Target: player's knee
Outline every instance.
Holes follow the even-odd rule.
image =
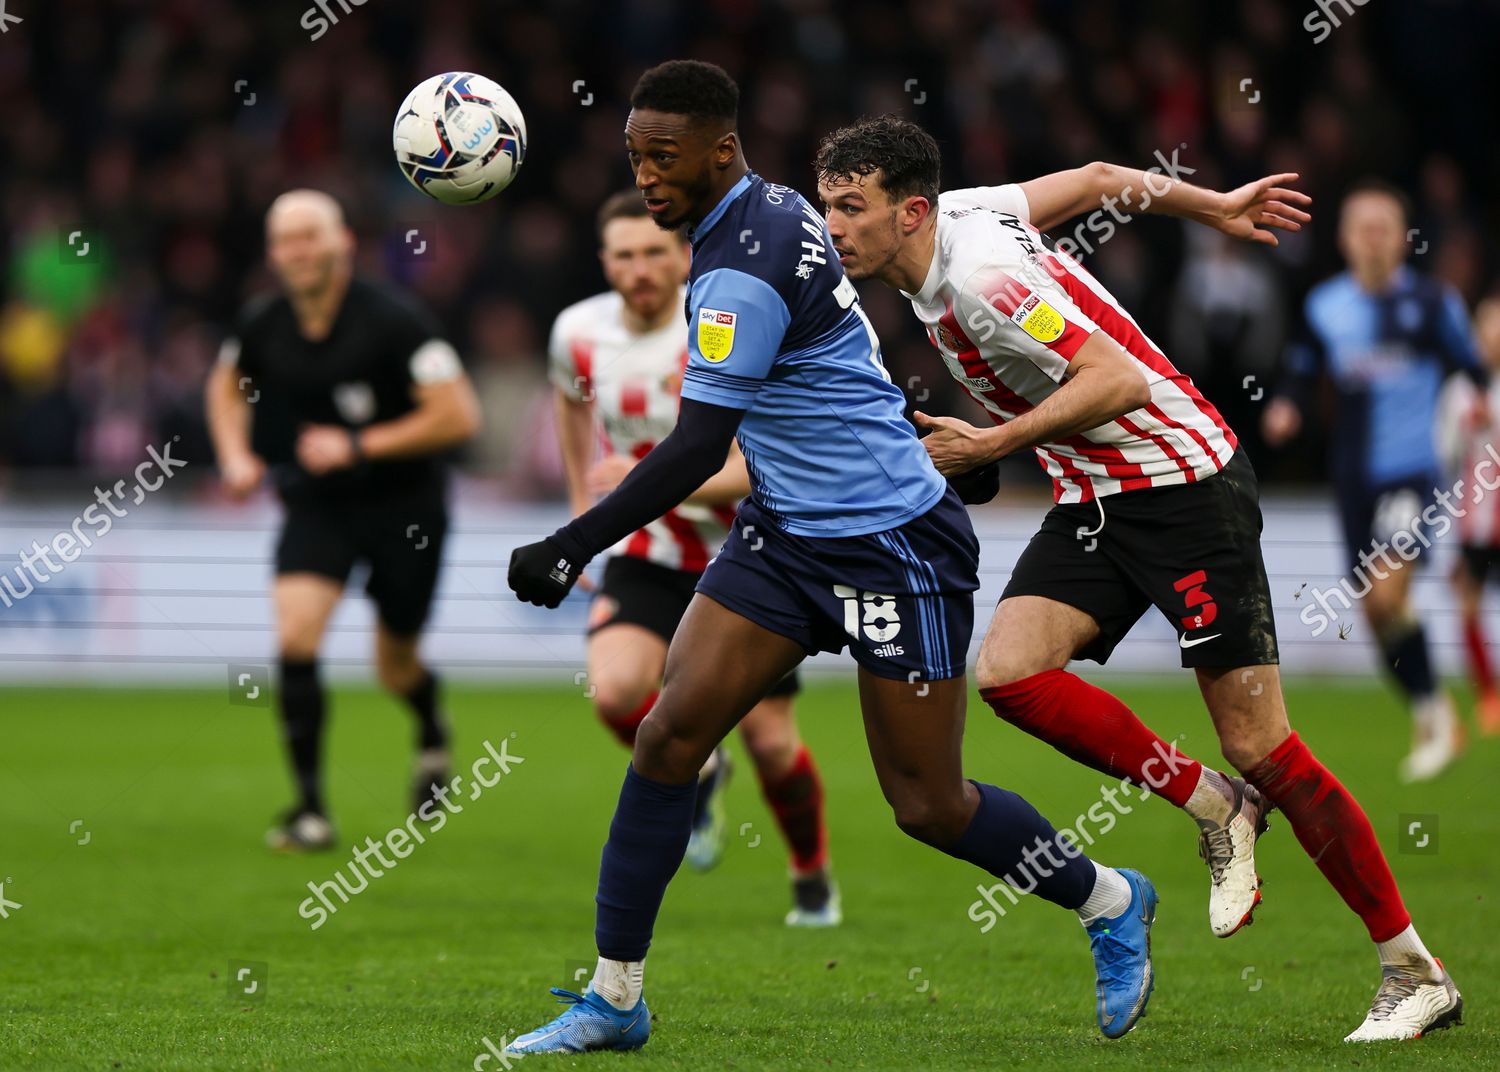
[[[649,682],[634,682],[619,678],[602,678],[597,682],[590,680],[589,687],[592,691],[591,699],[598,717],[607,724],[616,725],[639,720],[644,714],[640,709],[652,695],[653,690]]]
[[[993,650],[994,646],[987,645],[981,651],[975,667],[975,685],[981,690],[1002,687],[1024,679],[1050,668],[1044,661],[1023,652],[1012,650]]]
[[[1393,585],[1381,584],[1373,584],[1363,600],[1363,610],[1373,629],[1380,632],[1397,625],[1409,615],[1405,593]]]
[[[320,646],[320,639],[311,629],[284,629],[279,638],[279,656],[283,661],[306,662],[317,658]]]
[[[1276,742],[1267,743],[1256,734],[1245,732],[1230,732],[1220,736],[1220,750],[1227,762],[1236,770],[1243,774],[1255,769],[1274,748]]]
[[[794,734],[771,735],[744,736],[744,743],[752,761],[758,770],[778,774],[790,768],[795,759],[799,743]]]
[[[961,837],[970,817],[965,814],[961,793],[954,800],[916,792],[897,794],[891,803],[897,826],[910,837],[925,844],[941,848],[954,845]]]
[[[425,674],[425,670],[418,658],[414,654],[408,657],[383,657],[377,661],[377,678],[382,688],[398,696],[404,696],[413,691],[421,682]]]
[[[800,741],[786,701],[780,701],[781,710],[777,709],[775,700],[769,700],[743,721],[740,726],[741,739],[758,770],[780,771],[790,766],[800,745]],[[763,714],[769,717],[756,717]]]
[[[674,720],[657,705],[637,729],[631,764],[640,776],[671,784],[680,784],[695,778],[716,742],[706,742],[680,721]]]

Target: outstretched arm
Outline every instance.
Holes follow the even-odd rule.
[[[737,445],[731,443],[731,449],[724,467],[684,500],[685,504],[713,507],[733,506],[750,494],[750,480],[746,462]],[[602,459],[587,471],[587,493],[591,495],[605,495],[615,490],[621,482],[639,463],[635,457],[613,454]],[[580,513],[589,506],[587,502],[574,513]]]
[[[612,493],[543,541],[516,549],[511,556],[508,578],[511,587],[522,601],[555,608],[576,582],[580,571],[595,555],[683,502],[723,468],[744,411],[683,398],[676,428],[643,458]]]
[[[1300,178],[1295,172],[1267,176],[1228,192],[1218,192],[1191,185],[1158,169],[1145,171],[1097,161],[1080,168],[1055,173],[1018,184],[1028,201],[1031,223],[1043,232],[1075,216],[1094,211],[1107,211],[1122,223],[1133,213],[1165,214],[1192,220],[1239,239],[1277,245],[1276,229],[1295,233],[1312,217],[1304,209],[1312,203],[1309,195],[1286,186]]]

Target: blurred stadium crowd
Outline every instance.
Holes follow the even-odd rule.
[[[1339,268],[1333,230],[1340,191],[1366,173],[1391,178],[1414,196],[1413,262],[1454,284],[1471,304],[1494,287],[1500,206],[1500,69],[1486,53],[1500,35],[1500,13],[1482,0],[1420,0],[1344,8],[1342,0],[1105,2],[938,0],[837,4],[824,0],[512,4],[477,0],[315,0],[270,4],[208,0],[38,0],[10,5],[24,20],[0,38],[4,274],[0,286],[0,470],[13,485],[59,467],[118,473],[137,463],[147,445],[180,436],[179,456],[209,462],[199,392],[219,342],[245,298],[271,285],[262,263],[262,212],[279,191],[307,184],[341,197],[361,240],[362,271],[409,285],[442,317],[486,403],[486,432],[463,464],[518,496],[552,495],[561,483],[543,369],[547,328],[559,309],[602,288],[592,227],[596,206],[630,179],[620,143],[627,95],[639,72],[660,59],[686,55],[722,63],[743,86],[741,129],[753,168],[811,194],[811,160],[819,135],[857,115],[899,111],[928,125],[945,149],[946,186],[992,184],[1103,159],[1145,168],[1175,150],[1193,182],[1225,189],[1270,171],[1299,171],[1315,202],[1316,225],[1275,249],[1237,245],[1159,217],[1080,234],[1097,249],[1085,261],[1220,406],[1275,479],[1316,479],[1323,470],[1314,445],[1273,459],[1257,449],[1258,385],[1271,382],[1307,286]],[[397,103],[422,76],[453,69],[479,70],[508,86],[528,116],[530,143],[521,177],[496,201],[471,209],[441,207],[411,190],[392,162],[389,132]],[[896,294],[871,286],[864,295],[894,378],[929,411],[965,411]],[[1318,44],[1303,18],[1325,12],[1331,29]]]

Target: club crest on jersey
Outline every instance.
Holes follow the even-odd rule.
[[[963,348],[956,334],[944,324],[939,324],[936,329],[936,334],[941,347],[954,352],[960,352]]]
[[[705,308],[699,310],[697,325],[697,348],[707,362],[716,363],[728,358],[732,349],[737,318],[737,313]]]
[[[343,418],[351,424],[363,424],[368,422],[375,416],[376,402],[374,391],[370,384],[363,382],[338,384],[334,389],[333,396],[336,407]]]
[[[1035,340],[1044,344],[1053,342],[1062,335],[1065,325],[1064,316],[1034,293],[1020,303],[1011,316],[1011,320]]]

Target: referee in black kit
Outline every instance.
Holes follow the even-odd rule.
[[[335,838],[321,790],[321,745],[327,704],[317,665],[321,638],[357,560],[369,566],[367,590],[378,610],[376,662],[380,683],[409,705],[419,724],[414,807],[420,808],[446,780],[449,763],[446,723],[440,712],[437,680],[418,657],[419,639],[436,587],[447,523],[444,469],[438,455],[475,435],[480,418],[476,397],[454,349],[439,336],[430,317],[409,299],[353,276],[354,239],[335,199],[317,190],[293,190],[276,199],[266,216],[268,262],[282,284],[281,293],[250,303],[225,344],[205,389],[208,421],[225,488],[235,499],[251,495],[269,469],[286,511],[276,554],[274,591],[279,643],[279,705],[299,799],[267,836],[273,848],[290,851],[330,848]]]

